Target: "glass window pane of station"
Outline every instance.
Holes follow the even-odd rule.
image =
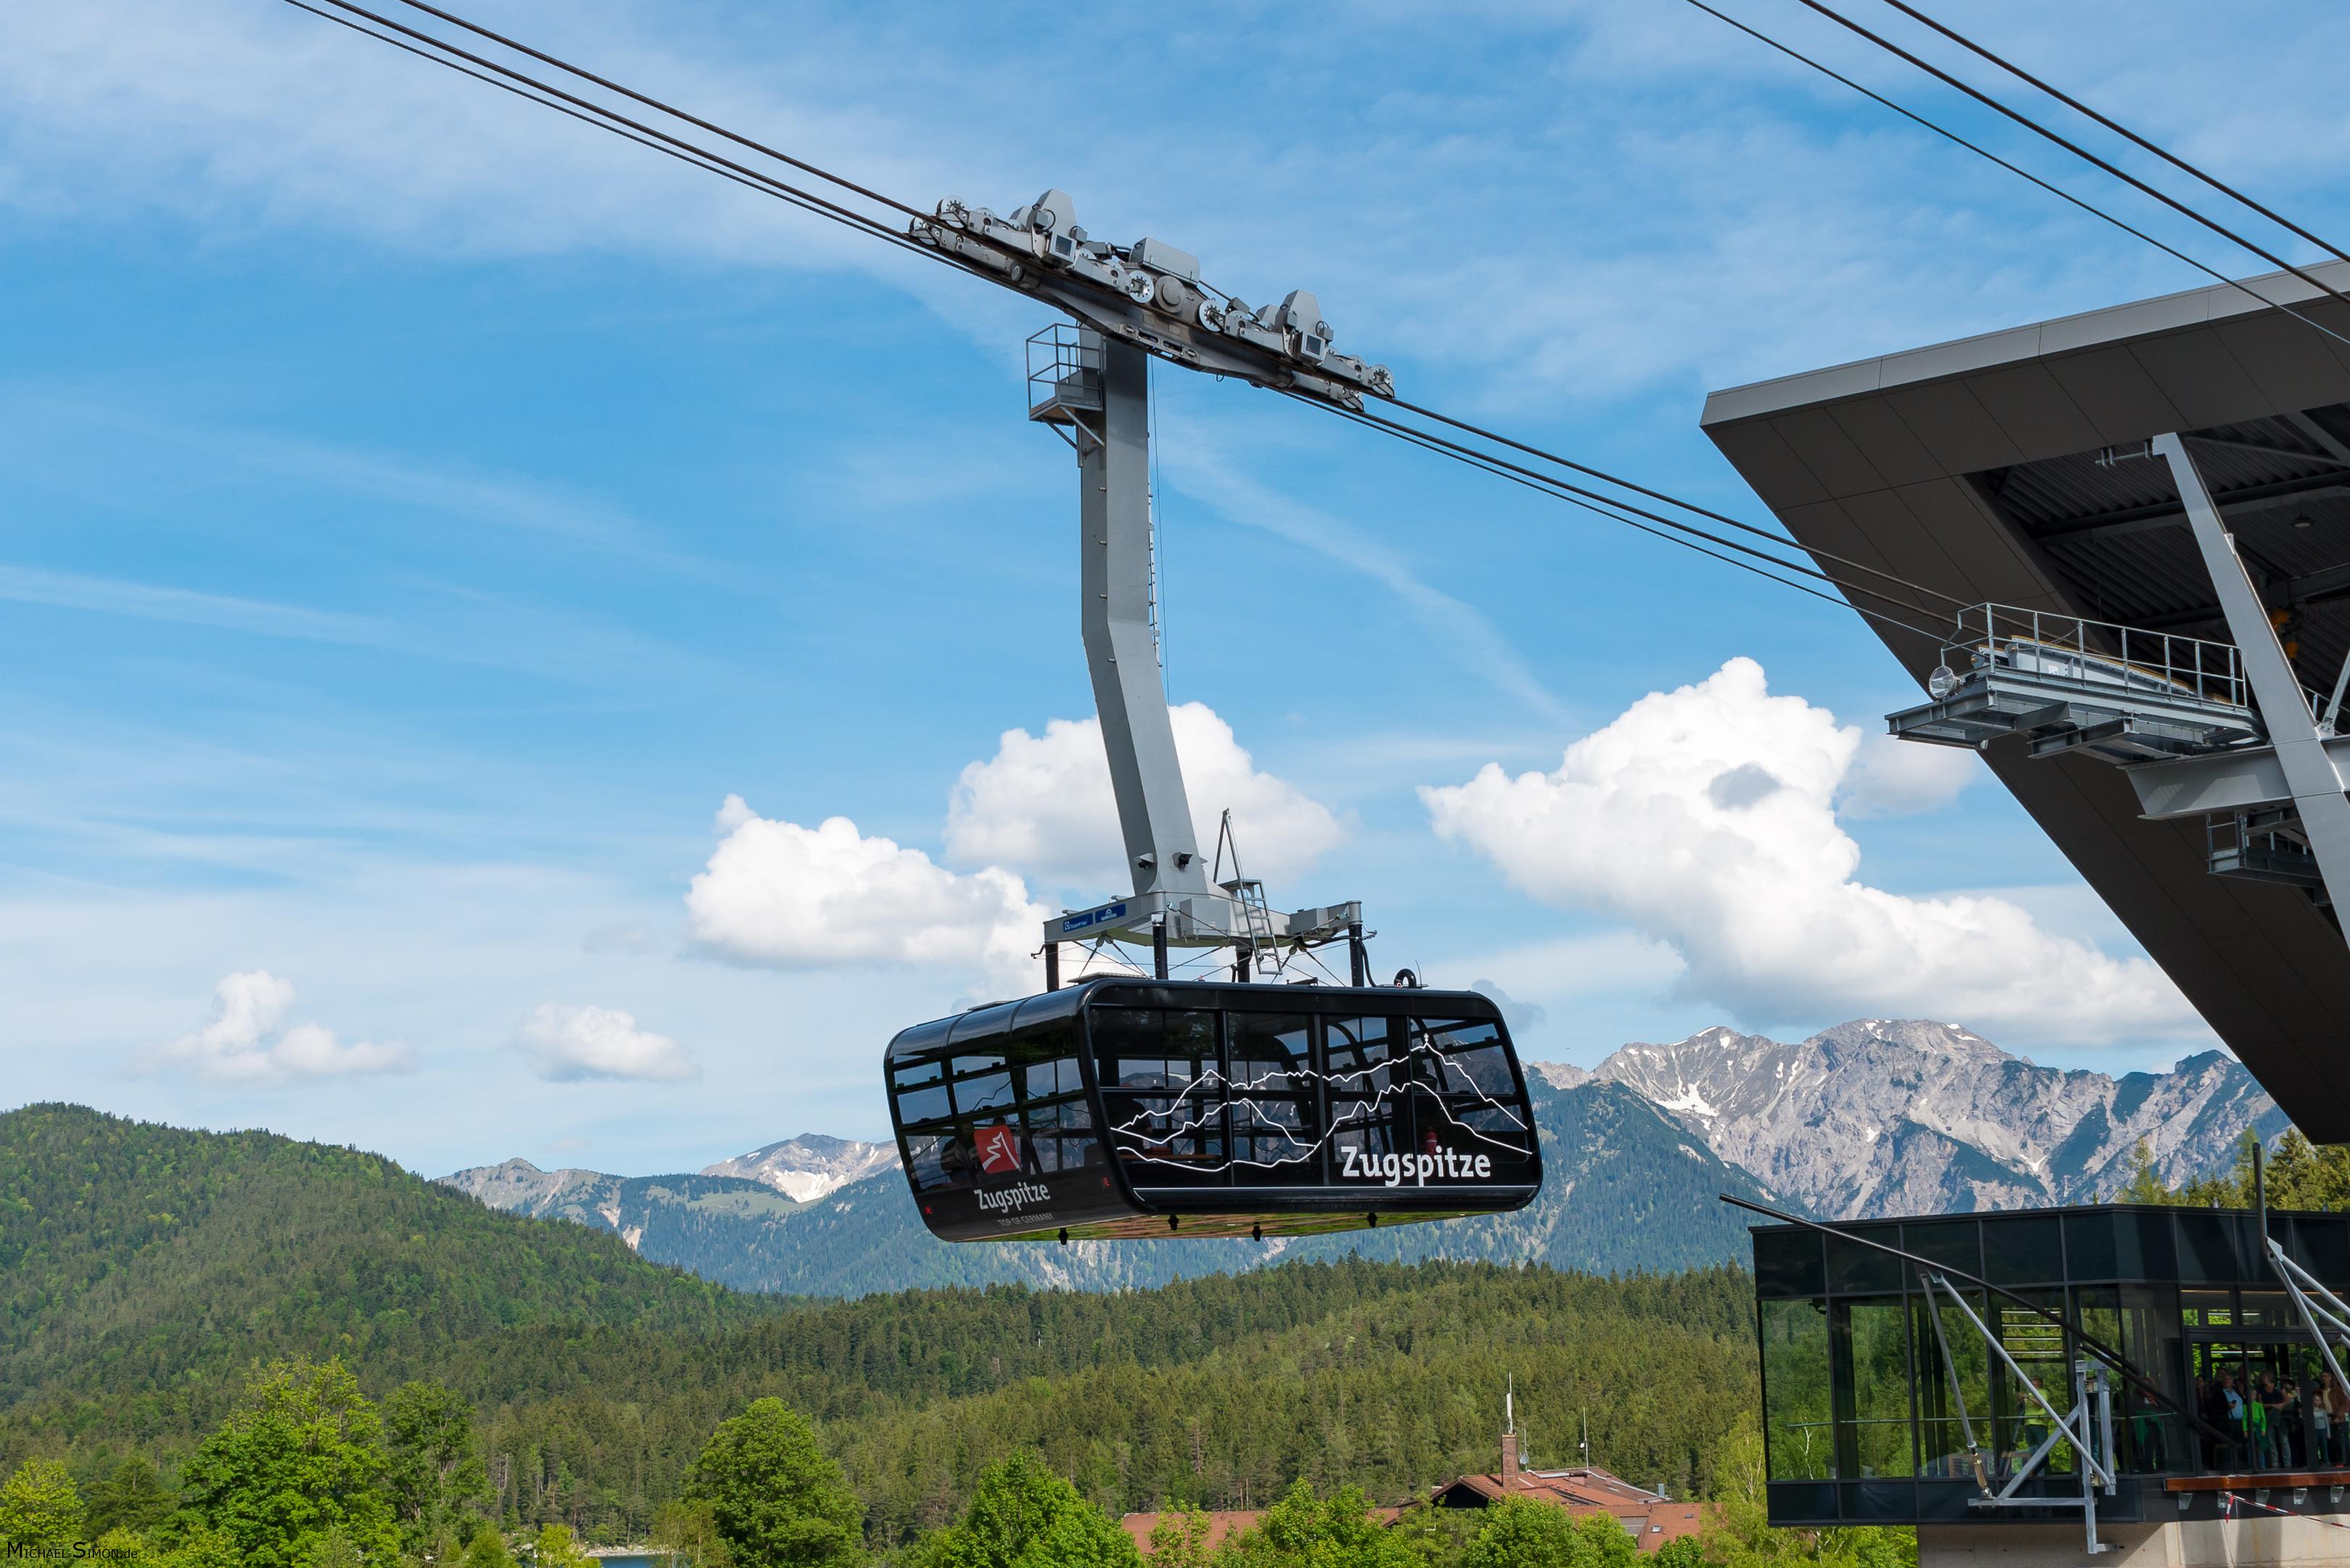
[[[2116,1236],[2116,1216],[2109,1210],[2064,1216],[2065,1278],[2074,1282],[2115,1279],[2120,1277]]]
[[[1768,1298],[1823,1295],[1825,1288],[1821,1234],[1802,1229],[1758,1230],[1752,1233],[1758,1295]]]
[[[1901,1228],[1899,1246],[1930,1262],[1973,1275],[1981,1274],[1981,1252],[1979,1220],[1970,1216],[1926,1221],[1906,1221]]]
[[[1990,1321],[2012,1367],[2003,1362],[1993,1369],[1993,1389],[1996,1446],[2012,1465],[2018,1464],[2051,1433],[2054,1425],[2041,1401],[2063,1413],[2074,1405],[2067,1334],[2055,1324],[2013,1301],[1993,1298]],[[2059,1443],[2043,1462],[2043,1470],[2052,1474],[2074,1474],[2074,1459],[2069,1444]],[[2061,1311],[2064,1301],[2061,1293],[2019,1293],[2050,1311]]]
[[[1969,1449],[1969,1433],[1987,1455],[1991,1436],[1989,1369],[1991,1357],[1981,1334],[1957,1303],[1938,1289],[1929,1300],[1923,1295],[1911,1298],[1911,1352],[1918,1408],[1918,1476],[1963,1480],[1974,1478],[1973,1457]],[[1962,1298],[1977,1314],[1985,1312],[1983,1293],[1965,1291]]]
[[[2289,1256],[2339,1294],[2350,1286],[2350,1218],[2333,1215],[2323,1217],[2306,1216],[2294,1219],[2285,1228],[2290,1238],[2286,1244]]]
[[[1904,1303],[1898,1296],[1878,1300],[1839,1301],[1834,1304],[1830,1322],[1832,1359],[1836,1381],[1839,1469],[1865,1478],[1908,1477],[1912,1472],[1908,1334]]]
[[[2227,1283],[2240,1278],[2241,1271],[2236,1251],[2234,1228],[2218,1212],[2182,1209],[2172,1215],[2178,1228],[2178,1276],[2182,1282]]]
[[[2190,1330],[2232,1330],[2236,1325],[2233,1306],[2233,1293],[2226,1289],[2189,1289],[2179,1292],[2181,1326]]]
[[[1826,1238],[1829,1289],[1837,1293],[1876,1293],[1903,1289],[1905,1264],[1895,1255],[1838,1236]],[[1877,1227],[1854,1226],[1855,1233],[1898,1247],[1898,1229],[1888,1226]]]
[[[2064,1279],[2061,1218],[2054,1215],[2002,1214],[1984,1227],[1983,1241],[1985,1262],[1984,1278],[2002,1285],[2059,1282]]]
[[[1765,1406],[1766,1463],[1772,1481],[1830,1480],[1835,1476],[1829,1390],[1828,1340],[1825,1303],[1814,1300],[1762,1302],[1760,1312]]]
[[[2163,1293],[2143,1287],[2091,1286],[2075,1290],[2074,1302],[2085,1340],[2082,1350],[2107,1367],[2110,1376],[2119,1469],[2126,1473],[2150,1474],[2185,1467],[2184,1428],[2177,1415],[2145,1387],[2120,1376],[2114,1363],[2088,1349],[2085,1340],[2093,1339],[2119,1353],[2139,1376],[2152,1378],[2162,1393],[2183,1404],[2184,1393],[2178,1385],[2178,1349],[2176,1310]]]
[[[2284,1291],[2259,1291],[2245,1289],[2239,1293],[2239,1323],[2246,1328],[2289,1329],[2298,1325],[2298,1314],[2293,1311],[2290,1296]]]
[[[2122,1210],[2116,1214],[2116,1269],[2120,1278],[2174,1281],[2180,1278],[2175,1249],[2171,1210]]]
[[[2198,1411],[2219,1436],[2199,1433],[2195,1449],[2201,1469],[2233,1471],[2246,1468],[2249,1460],[2244,1391],[2249,1383],[2244,1345],[2191,1336],[2188,1349]]]

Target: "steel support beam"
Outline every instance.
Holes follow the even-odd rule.
[[[2180,434],[2157,436],[2152,448],[2169,464],[2194,538],[2228,625],[2307,839],[2330,892],[2342,894],[2341,907],[2350,907],[2350,799],[2268,615]]]
[[[2129,766],[2125,771],[2138,797],[2144,817],[2149,820],[2197,819],[2210,814],[2251,811],[2287,805],[2293,796],[2274,749],[2266,746],[2231,750]],[[2337,771],[2350,770],[2350,736],[2325,736],[2324,746]]]
[[[1173,737],[1150,609],[1152,546],[1149,476],[1147,355],[1139,348],[1087,330],[1082,341],[1099,357],[1103,406],[1078,443],[1081,481],[1081,581],[1083,639],[1135,893],[1211,893],[1206,867],[1200,866],[1195,830]]]
[[[2144,505],[2041,524],[2026,531],[2040,543],[2074,543],[2178,525],[2189,521],[2178,504],[2158,502]],[[2218,499],[2215,504],[2223,514],[2231,514],[2285,509],[2297,503],[2350,496],[2350,487],[2335,472],[2240,488]]]

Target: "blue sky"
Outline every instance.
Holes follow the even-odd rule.
[[[874,1062],[890,1032],[1015,980],[968,941],[922,954],[807,943],[689,894],[699,874],[758,904],[778,863],[750,855],[835,816],[937,864],[922,897],[1055,904],[1115,891],[1086,861],[1099,811],[1037,805],[1053,852],[995,868],[956,851],[950,799],[1005,732],[1090,715],[1075,627],[1074,483],[1065,447],[1022,421],[1020,342],[1048,316],[262,0],[168,8],[96,0],[0,20],[0,987],[6,1096],[365,1144],[431,1171],[515,1155],[633,1172],[690,1168],[797,1131],[883,1132]],[[1404,391],[1751,518],[1762,513],[1696,430],[1706,389],[2194,285],[2198,277],[1662,0],[1532,5],[1137,8],[479,4],[479,16],[923,204],[950,192],[1003,210],[1060,184],[1096,234],[1170,238],[1251,299],[1315,287],[1345,349],[1391,364]],[[1163,372],[1158,379],[1170,691],[1230,726],[1221,762],[1244,797],[1327,826],[1267,833],[1277,900],[1369,902],[1380,963],[1507,990],[1532,1054],[1580,1061],[1723,1021],[1782,1034],[1886,1012],[1952,1018],[2040,1060],[2118,1070],[2164,1064],[2210,1039],[2164,992],[2090,1021],[2043,1006],[2051,976],[2088,965],[2116,996],[2145,988],[2128,940],[1996,785],[1834,738],[1911,699],[1907,680],[1855,618],[1243,388]],[[2242,5],[2221,36],[2185,5],[1981,5],[1950,16],[2320,228],[2346,226],[2335,171],[2350,135],[2328,72],[2350,20],[2317,5]],[[1514,839],[1479,770],[1544,774],[1587,735],[1583,763],[1518,792],[1651,822],[1626,792],[1691,715],[1773,758],[1790,817],[1728,876],[1625,830],[1607,847]],[[1789,925],[1858,896],[1948,935],[1987,919],[2029,978],[2006,993],[1866,943],[1832,962],[1755,941],[1783,875]],[[1775,0],[1734,8],[2103,200],[2111,192]]]

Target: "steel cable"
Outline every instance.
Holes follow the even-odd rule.
[[[2189,162],[1902,0],[1884,0],[1889,5],[2221,193],[2336,257],[2350,263],[2349,254]]]
[[[2343,303],[2350,305],[2350,296],[2188,204],[2141,180],[2036,120],[1879,35],[1819,0],[1798,0],[1799,4],[1833,21],[2108,174]]]
[[[1688,0],[1689,4],[1787,57],[1835,81],[2078,209],[2156,248],[2269,308],[2276,309],[2320,333],[2350,348],[2350,337],[2159,239],[2123,219],[2071,192],[1762,31],[1719,10],[1705,0]]]
[[[322,0],[348,16],[336,16],[306,0],[286,0],[296,8],[579,120],[962,273],[1011,287],[1002,280],[907,237],[879,220],[440,38],[378,14],[350,0]],[[1850,595],[1865,595],[1932,620],[1936,613],[1887,593],[1856,584],[1668,517],[1392,421],[1289,393],[1369,428],[1510,480],[1523,486],[1832,604],[1846,604],[1866,617],[1933,640],[1940,636],[1851,601]],[[729,140],[902,213],[924,216],[908,205],[418,0],[400,3]],[[1802,549],[1794,541],[1665,493],[1399,399],[1396,406],[1469,434],[1721,524],[1786,548]],[[1960,598],[1858,561],[1823,551],[1813,556],[1958,606]],[[1698,538],[1845,590],[1847,598],[1836,597],[1694,542]],[[348,17],[359,16],[387,31],[362,26]]]

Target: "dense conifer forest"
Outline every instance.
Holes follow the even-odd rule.
[[[1403,1501],[1463,1471],[1496,1468],[1503,1379],[1512,1377],[1533,1459],[1565,1464],[1586,1420],[1596,1462],[1683,1496],[1721,1490],[1725,1444],[1756,1397],[1751,1300],[1742,1273],[1727,1267],[1619,1280],[1486,1263],[1312,1262],[1106,1295],[999,1286],[918,1291],[842,1303],[738,1295],[635,1257],[618,1239],[575,1225],[504,1216],[374,1156],[254,1133],[213,1135],[133,1123],[78,1107],[40,1105],[0,1117],[0,1467],[53,1459],[88,1491],[131,1459],[150,1465],[168,1493],[254,1397],[247,1385],[268,1362],[341,1363],[368,1400],[442,1400],[463,1411],[482,1469],[473,1509],[510,1532],[559,1524],[584,1540],[640,1541],[688,1490],[691,1469],[721,1423],[766,1398],[802,1417],[857,1500],[876,1548],[901,1545],[958,1519],[988,1467],[1028,1451],[1100,1510],[1264,1507],[1301,1480],[1326,1496],[1353,1485],[1376,1501]]]

